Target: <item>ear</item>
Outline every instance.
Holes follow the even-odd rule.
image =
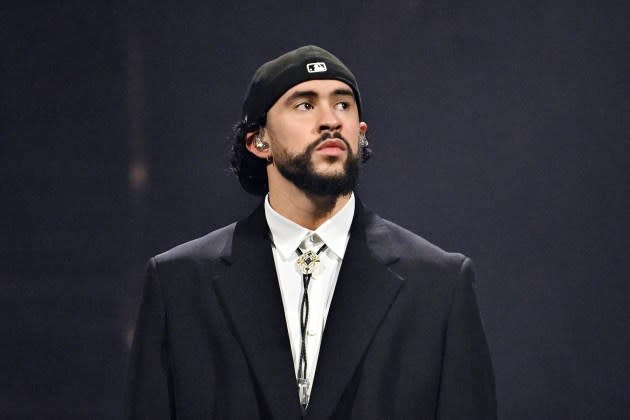
[[[258,136],[259,131],[253,131],[246,133],[245,140],[245,144],[248,151],[257,157],[262,158],[260,159],[268,160],[270,156],[270,146],[263,150],[258,149],[255,145],[255,138],[257,134]],[[260,132],[263,137],[264,141],[264,131],[261,127]]]
[[[361,133],[366,134],[368,129],[368,127],[367,123],[362,121],[359,125],[359,129]]]

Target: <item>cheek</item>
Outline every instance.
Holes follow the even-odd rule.
[[[353,130],[350,134],[348,134],[346,138],[350,144],[352,149],[354,153],[357,153],[359,149],[359,134],[358,128],[357,130]]]
[[[301,148],[313,141],[316,137],[307,132],[302,128],[285,124],[281,129],[278,128],[269,130],[270,139],[272,143],[289,151],[301,151]]]

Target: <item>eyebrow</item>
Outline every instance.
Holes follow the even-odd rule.
[[[316,92],[311,90],[303,91],[297,90],[286,99],[287,104],[294,101],[294,100],[302,98],[310,99],[318,97],[320,95]],[[335,89],[331,94],[331,96],[349,96],[354,98],[354,95],[352,91],[353,90],[341,88],[339,89]]]

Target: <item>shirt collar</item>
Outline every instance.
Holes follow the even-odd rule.
[[[353,192],[348,201],[337,213],[327,220],[314,231],[307,229],[283,216],[274,210],[269,203],[268,194],[265,198],[264,202],[265,214],[275,248],[285,260],[296,253],[295,251],[304,239],[314,234],[318,235],[327,246],[338,258],[342,259],[345,253],[348,241],[350,227],[354,216],[355,206],[355,200]]]

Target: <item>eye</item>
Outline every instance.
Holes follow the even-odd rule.
[[[349,102],[343,102],[343,101],[336,104],[335,107],[340,110],[345,110],[349,108],[351,106]]]
[[[298,110],[304,110],[302,111],[310,110],[314,108],[312,104],[307,102],[305,102],[298,104],[295,108]]]

